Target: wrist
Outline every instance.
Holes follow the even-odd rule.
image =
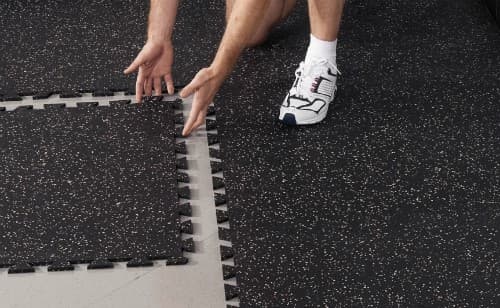
[[[221,76],[221,78],[227,77],[231,72],[237,61],[240,52],[233,50],[229,51],[225,48],[221,46],[218,51],[213,61],[210,66],[212,71],[215,76]]]
[[[147,36],[147,40],[149,41],[162,43],[166,42],[171,44],[172,42],[172,37],[171,33],[154,31],[149,31]]]
[[[163,48],[172,49],[173,49],[173,43],[170,39],[162,37],[154,36],[148,36],[148,38],[146,42],[146,44]]]
[[[220,83],[222,83],[229,74],[231,70],[229,69],[228,69],[227,65],[219,64],[215,62],[211,62],[213,63],[208,67],[208,69],[210,73],[210,78]]]

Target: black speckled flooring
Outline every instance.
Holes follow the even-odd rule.
[[[43,110],[24,110],[0,112],[0,240],[0,266],[18,265],[12,271],[29,271],[29,265],[53,264],[54,269],[66,268],[68,262],[77,263],[96,261],[90,267],[105,267],[112,266],[107,261],[125,261],[133,258],[135,263],[144,264],[151,258],[182,258],[176,175],[174,127],[174,112],[169,103],[148,102],[141,105],[90,106],[86,107],[68,108],[52,105]]]
[[[25,95],[55,92],[69,92],[105,90],[124,90],[135,91],[135,75],[124,76],[122,72],[130,64],[145,43],[147,17],[149,1],[81,1],[77,3],[57,0],[41,1],[1,1],[0,4],[0,85],[0,99],[11,99],[16,95]],[[193,1],[181,1],[174,35],[175,49],[174,78],[176,85],[183,85],[188,83],[200,67],[208,64],[222,34],[224,23],[224,1]]]
[[[500,0],[485,0],[486,3],[490,10],[492,14],[494,19],[496,19],[498,25],[500,26]]]
[[[287,128],[277,122],[280,103],[294,80],[294,69],[302,59],[308,44],[308,26],[304,2],[285,25],[275,31],[266,45],[246,52],[237,69],[216,99],[218,129],[222,154],[241,307],[499,307],[500,302],[500,33],[483,2],[462,0],[370,1],[347,1],[338,48],[338,62],[342,75],[339,82],[340,93],[324,122],[311,127]]]

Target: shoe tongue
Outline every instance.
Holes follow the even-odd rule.
[[[307,94],[310,93],[310,90],[314,82],[314,77],[309,74],[309,72],[305,71],[301,78],[301,82],[297,85],[297,95],[307,97]]]
[[[304,75],[307,76],[314,78],[322,74],[323,71],[326,64],[322,64],[316,61],[311,61],[310,63],[306,63],[304,66]]]
[[[300,96],[306,96],[310,94],[310,90],[314,84],[315,78],[322,75],[324,68],[325,70],[325,65],[317,61],[313,61],[304,63],[302,72],[301,81],[297,86],[297,94]]]

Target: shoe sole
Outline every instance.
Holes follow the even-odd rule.
[[[327,113],[327,111],[317,115],[320,115],[307,121],[302,121],[299,123],[297,123],[295,116],[293,113],[284,113],[283,118],[279,120],[283,123],[283,124],[291,126],[307,125],[311,125],[316,124],[322,121],[326,117]]]

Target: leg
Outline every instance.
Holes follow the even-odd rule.
[[[341,16],[344,4],[344,0],[309,0],[308,3],[311,31],[310,42],[304,62],[302,62],[296,72],[296,79],[292,87],[281,106],[279,118],[283,123],[290,125],[301,125],[314,124],[323,120],[327,115],[328,107],[335,97],[337,76],[339,72],[336,65],[336,55],[337,37],[339,30]]]
[[[327,59],[331,64],[336,65],[336,50],[337,40],[342,12],[344,4],[344,0],[309,0],[308,3],[310,22],[311,32],[311,41],[306,55],[305,62],[310,63],[313,58],[320,59]]]
[[[308,0],[309,15],[310,19],[311,33],[317,38],[324,41],[333,41],[337,39],[344,2],[344,0]]]
[[[296,0],[272,0],[270,6],[266,15],[262,21],[260,25],[256,30],[254,35],[247,45],[250,47],[256,46],[262,44],[266,40],[269,33],[271,29],[281,22],[286,19],[291,12],[295,5]],[[228,20],[232,10],[235,0],[226,0],[226,21]]]

